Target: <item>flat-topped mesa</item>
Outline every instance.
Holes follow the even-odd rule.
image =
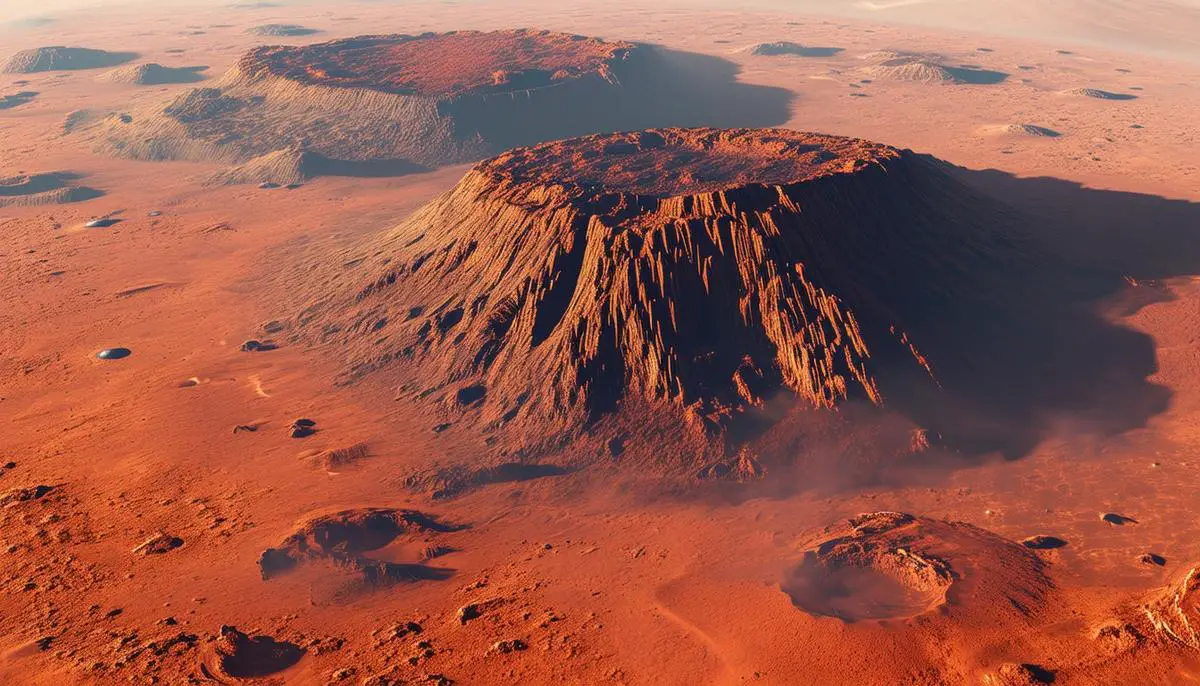
[[[358,37],[305,46],[265,46],[254,49],[239,61],[240,70],[252,77],[274,76],[313,86],[360,89],[449,100],[467,94],[508,93],[555,85],[587,76],[615,79],[613,68],[635,48],[634,44],[545,31],[511,30],[484,33],[475,31]]]
[[[378,240],[350,276],[361,281],[314,310],[323,339],[346,344],[354,377],[403,358],[415,363],[410,389],[421,397],[453,397],[464,388],[491,427],[526,421],[549,432],[582,426],[631,400],[670,409],[700,423],[757,405],[783,388],[814,407],[830,407],[855,396],[880,404],[887,398],[877,370],[890,366],[927,379],[932,371],[909,337],[960,297],[970,298],[973,270],[994,246],[991,207],[931,160],[866,141],[780,130],[661,129],[586,137],[515,150],[476,165],[455,188]]]
[[[627,129],[631,119],[661,106],[648,102],[644,93],[656,91],[652,84],[626,88],[624,76],[643,71],[656,83],[670,80],[650,55],[653,50],[631,44],[543,31],[507,31],[358,37],[302,46],[262,46],[249,51],[211,87],[194,89],[148,109],[111,116],[99,127],[98,150],[111,154],[139,159],[186,159],[240,164],[276,151],[302,148],[339,161],[393,161],[428,167],[474,161],[515,146],[598,131]]]

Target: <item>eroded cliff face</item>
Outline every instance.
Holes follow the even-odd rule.
[[[491,428],[513,423],[569,433],[632,398],[680,414],[691,423],[718,429],[726,418],[783,391],[817,408],[830,408],[851,397],[885,404],[888,393],[877,372],[884,367],[902,367],[936,384],[936,363],[922,357],[920,331],[971,293],[973,271],[1003,248],[991,222],[994,209],[929,160],[863,141],[778,130],[672,129],[588,137],[513,151],[478,165],[451,191],[378,240],[353,274],[358,286],[314,306],[307,314],[314,337],[346,347],[350,378],[400,362],[415,371],[408,387],[415,396],[448,396],[480,410]]]

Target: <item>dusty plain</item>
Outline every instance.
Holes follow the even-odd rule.
[[[369,34],[531,27],[666,46],[723,89],[736,83],[766,104],[745,123],[862,138],[939,157],[1003,202],[1072,214],[1071,231],[1032,234],[1064,261],[1127,276],[1123,287],[1077,305],[1104,322],[1103,335],[1072,348],[1048,341],[1045,365],[1078,352],[1077,380],[1093,394],[1028,398],[1029,419],[1014,449],[979,452],[933,449],[899,462],[877,456],[871,437],[909,420],[861,403],[801,412],[796,435],[767,435],[754,446],[762,454],[785,450],[787,466],[745,483],[692,479],[639,466],[664,453],[686,464],[686,446],[637,431],[615,455],[593,460],[584,442],[544,461],[568,467],[540,478],[498,478],[442,495],[425,487],[424,473],[501,461],[478,431],[440,426],[441,416],[374,375],[347,382],[343,354],[292,330],[300,314],[349,254],[459,183],[469,164],[387,178],[320,177],[291,188],[204,185],[222,164],[121,159],[95,153],[86,129],[63,133],[70,112],[115,113],[159,102],[204,82],[148,86],[101,78],[106,69],[1,75],[0,96],[36,92],[0,112],[0,177],[63,171],[104,195],[80,202],[0,207],[0,465],[0,551],[0,684],[281,682],[286,683],[854,684],[1183,684],[1200,678],[1198,635],[1166,637],[1139,623],[1200,561],[1200,93],[1198,53],[1175,33],[1172,56],[1146,48],[1152,37],[1111,51],[1089,42],[971,32],[768,9],[522,2],[307,3],[287,6],[82,10],[0,33],[0,56],[48,44],[139,52],[139,60],[217,77],[256,44],[303,44]],[[890,607],[853,607],[824,614],[803,601],[805,551],[845,533],[847,518],[884,510],[916,516],[887,526],[913,527],[953,548],[959,577],[939,603],[936,583]],[[430,516],[437,526],[407,524],[364,555],[404,578],[381,585],[365,580],[362,563],[315,557],[276,577],[259,564],[264,553],[322,517],[360,508],[397,508]],[[890,74],[937,73],[938,66],[1006,74],[998,83],[908,81]],[[822,56],[754,55],[753,46],[780,41],[842,49]],[[872,70],[879,51],[939,56],[903,72]],[[319,35],[263,38],[246,29],[272,23],[311,26]],[[1063,547],[1030,550],[1019,543],[1037,534],[1067,541]],[[291,438],[295,418],[315,420],[315,434]],[[120,346],[133,352],[121,360],[96,359],[96,351]],[[1080,93],[1088,88],[1137,97],[1117,101]],[[250,340],[273,339],[278,349],[244,352]],[[275,642],[244,640],[221,632],[225,625]],[[121,220],[100,229],[83,225],[102,216]]]

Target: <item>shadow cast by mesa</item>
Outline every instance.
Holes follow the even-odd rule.
[[[763,411],[731,428],[731,442],[751,441],[766,462],[778,465],[769,483],[740,485],[728,490],[722,498],[786,495],[797,488],[829,492],[871,486],[935,483],[954,470],[995,459],[1018,460],[1067,427],[1081,435],[1110,438],[1141,427],[1169,407],[1172,391],[1150,380],[1158,369],[1155,344],[1149,335],[1124,326],[1113,314],[1128,315],[1147,304],[1171,299],[1160,280],[1200,274],[1200,204],[1142,194],[1092,189],[1054,178],[1020,178],[996,170],[972,171],[929,159],[965,182],[987,202],[994,198],[1005,211],[1002,225],[1011,228],[1024,257],[980,277],[978,293],[932,310],[920,302],[905,303],[897,315],[932,364],[936,385],[884,359],[878,368],[881,388],[888,389],[882,411],[863,402],[847,403],[832,420],[825,412],[801,406],[782,393]],[[901,441],[879,440],[880,435],[902,436],[906,425],[922,427],[935,442],[931,450],[912,452]]]

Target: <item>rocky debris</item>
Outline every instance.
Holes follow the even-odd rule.
[[[12,489],[0,495],[0,506],[5,506],[16,503],[25,502],[41,499],[49,493],[55,490],[56,486],[44,485],[38,485],[34,486]]]
[[[500,607],[506,603],[506,599],[502,598],[493,598],[491,599],[466,604],[458,610],[457,617],[460,624],[464,625],[473,620],[477,619],[494,610]]]
[[[1136,524],[1137,520],[1131,517],[1114,513],[1106,513],[1101,515],[1101,520],[1113,526],[1122,526],[1126,524]]]
[[[439,423],[432,427],[432,433],[439,434],[445,431],[451,427],[451,423]]]
[[[940,436],[936,433],[923,428],[912,429],[910,443],[910,452],[914,454],[922,453],[928,450],[940,441]]]
[[[1006,663],[994,672],[989,673],[985,675],[984,682],[989,686],[1035,686],[1054,682],[1055,678],[1053,673],[1036,665],[1028,664]]]
[[[134,548],[132,552],[136,554],[149,555],[166,553],[182,546],[184,542],[182,538],[170,535],[164,532],[160,531],[145,541]]]
[[[1131,623],[1120,621],[1113,621],[1100,626],[1094,634],[1093,639],[1105,647],[1109,653],[1114,654],[1127,652],[1141,645],[1146,638],[1139,629]]]
[[[122,221],[122,219],[113,217],[103,217],[88,221],[84,225],[85,228],[105,228],[110,227]]]
[[[135,59],[138,54],[131,52],[110,52],[95,49],[58,46],[52,46],[20,51],[13,55],[3,69],[3,73],[32,73],[49,71],[89,69],[115,66]]]
[[[244,342],[240,347],[241,352],[262,352],[276,350],[279,346],[270,340],[261,340],[251,339]]]
[[[256,432],[258,428],[258,424],[239,424],[234,427],[233,432],[235,434],[245,432]]]
[[[1139,562],[1142,564],[1163,567],[1167,561],[1164,556],[1151,552],[1145,552],[1139,558]]]
[[[511,639],[507,640],[501,640],[494,643],[490,648],[490,652],[504,654],[525,650],[529,647],[526,642],[520,639]]]
[[[703,468],[697,475],[700,480],[726,480],[741,483],[759,480],[765,477],[766,470],[754,454],[744,445],[732,461],[714,463]]]
[[[218,678],[249,679],[266,677],[284,670],[296,664],[304,655],[303,649],[291,643],[276,640],[269,636],[249,636],[233,626],[221,626],[218,636],[211,649],[212,655],[207,663],[213,675]]]
[[[1055,549],[1063,547],[1067,545],[1067,541],[1059,537],[1044,535],[1036,535],[1024,539],[1021,543],[1028,548],[1039,550]]]
[[[132,351],[130,349],[121,347],[109,348],[103,349],[96,353],[96,358],[103,360],[118,360],[123,359],[131,355]]]
[[[306,418],[298,418],[293,421],[289,428],[289,436],[292,438],[304,438],[313,435],[316,431],[316,421]]]
[[[305,560],[325,559],[359,572],[366,583],[375,584],[445,578],[449,571],[418,565],[372,560],[365,554],[385,546],[401,535],[421,535],[427,537],[457,531],[460,527],[441,522],[436,518],[418,511],[386,508],[360,508],[319,516],[307,522],[276,547],[265,549],[258,562],[262,579],[268,580],[291,569]]]
[[[287,327],[287,322],[277,320],[273,320],[263,324],[261,328],[265,333],[272,334],[283,332]]]
[[[1200,651],[1200,567],[1191,567],[1181,580],[1167,588],[1159,598],[1141,607],[1142,620],[1148,624],[1146,633],[1169,643],[1183,646]]]

